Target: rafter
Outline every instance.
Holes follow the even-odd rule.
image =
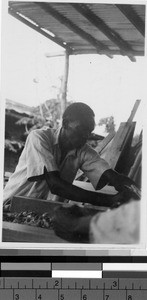
[[[125,16],[135,27],[142,35],[144,38],[145,36],[145,25],[141,18],[140,18],[131,5],[122,5],[119,4],[115,5]]]
[[[89,50],[90,49],[85,49],[81,50],[83,49],[77,50],[79,49],[74,49],[72,53],[72,54],[76,54],[74,55],[79,54],[77,55],[82,54],[89,54]],[[144,54],[145,53],[141,50],[138,51],[136,50],[133,51],[134,56],[134,60],[132,61],[136,61],[135,56],[143,56]],[[116,49],[114,50],[111,49],[110,51],[111,55],[122,55],[122,54],[119,49],[117,51]],[[96,50],[94,49],[90,51],[91,54],[96,54]]]
[[[115,44],[119,47],[120,51],[123,55],[127,55],[133,62],[135,59],[133,55],[133,51],[126,41],[125,43],[125,41],[119,36],[120,35],[110,28],[108,26],[101,18],[96,15],[84,4],[85,5],[81,4],[74,3],[70,4],[83,16],[92,24],[106,36]]]
[[[20,21],[27,25],[41,34],[54,42],[68,51],[69,54],[72,54],[73,49],[72,48],[68,46],[68,44],[65,45],[64,43],[65,42],[60,39],[61,38],[51,36],[50,34],[46,32],[42,29],[41,28],[39,25],[37,26],[30,22],[24,18],[23,17],[23,16],[19,14],[20,13],[16,11],[10,7],[9,7],[8,11],[10,15],[11,15]]]
[[[37,3],[34,3],[38,5],[48,13],[50,14],[60,22],[63,24],[78,35],[83,39],[84,39],[94,46],[99,54],[101,54],[101,52],[111,58],[113,57],[109,54],[109,48],[102,43],[98,41],[92,36],[85,31],[80,28],[70,20],[66,17],[62,15],[48,3],[42,2],[35,2]]]

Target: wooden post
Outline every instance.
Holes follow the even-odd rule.
[[[61,118],[62,116],[67,104],[67,85],[68,81],[69,65],[69,53],[67,50],[65,53],[65,67],[64,74],[62,82],[62,86],[61,99]]]

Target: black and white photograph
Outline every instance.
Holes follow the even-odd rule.
[[[1,147],[2,193],[1,197],[2,215],[1,225],[2,229],[2,243],[15,245],[34,246],[45,244],[49,247],[66,245],[67,249],[73,245],[78,246],[111,247],[137,247],[144,242],[144,236],[146,220],[146,206],[144,192],[144,166],[143,162],[145,142],[147,98],[146,85],[146,42],[145,38],[146,8],[146,1],[73,1],[69,2],[57,1],[3,1],[1,10],[2,30],[1,42],[2,62],[2,99],[0,107],[1,119]]]

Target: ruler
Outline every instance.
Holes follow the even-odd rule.
[[[0,277],[0,300],[147,300],[147,278],[100,278],[102,279],[96,278],[83,278],[45,278],[39,277],[29,278],[25,278]]]

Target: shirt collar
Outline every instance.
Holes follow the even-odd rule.
[[[58,145],[59,148],[59,136],[62,126],[60,126],[55,130],[54,137],[54,145]],[[74,150],[70,150],[67,154],[68,155],[72,155],[77,156],[77,151],[79,150],[75,149],[72,149]]]

